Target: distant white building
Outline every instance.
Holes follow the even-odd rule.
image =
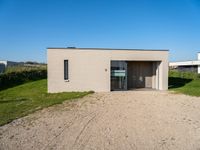
[[[10,61],[0,60],[0,73],[3,73],[5,71],[6,67],[19,65],[23,63],[19,62]]]
[[[185,71],[198,72],[196,73],[200,74],[200,51],[197,56],[197,60],[185,61],[171,62],[170,61],[169,66],[171,69],[175,69],[181,71]]]

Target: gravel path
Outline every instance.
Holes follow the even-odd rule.
[[[74,102],[66,102],[63,104],[44,109],[28,116],[14,121],[7,125],[0,127],[0,149],[3,150],[43,150],[56,149],[63,150],[94,149],[125,150],[166,149],[195,150],[200,149],[200,98],[168,93],[169,92],[149,91],[129,91],[125,92],[96,93]]]

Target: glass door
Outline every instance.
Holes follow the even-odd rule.
[[[123,61],[111,61],[111,89],[112,91],[119,90],[127,90],[127,62]]]

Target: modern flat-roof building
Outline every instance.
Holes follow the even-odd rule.
[[[130,90],[140,88],[147,88],[161,90],[168,90],[168,50],[151,50],[129,49],[115,49],[93,48],[72,48],[47,48],[48,76],[48,92],[52,93],[56,92],[75,91],[88,91],[92,90],[96,92],[104,92],[116,90]]]
[[[170,62],[169,65],[170,69],[179,70],[177,71],[182,71],[197,72],[199,75],[200,73],[200,51],[197,55],[197,60],[185,61]]]

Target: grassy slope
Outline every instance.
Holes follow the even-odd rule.
[[[67,92],[63,93],[51,94],[46,93],[47,89],[47,80],[45,79],[28,83],[1,91],[0,92],[0,125],[6,124],[6,123],[10,122],[15,119],[26,115],[30,113],[45,107],[47,107],[52,105],[61,103],[66,100],[83,97],[84,96],[90,93],[91,92]]]
[[[172,90],[176,92],[186,94],[186,95],[197,96],[199,97],[200,95],[200,79],[197,79],[193,80],[190,82],[186,84],[182,87],[176,88],[172,88],[169,90]]]
[[[187,95],[196,96],[200,96],[200,79],[198,74],[194,73],[172,71],[170,71],[169,76],[169,85],[173,85],[169,89],[174,91],[178,93],[182,93]]]

